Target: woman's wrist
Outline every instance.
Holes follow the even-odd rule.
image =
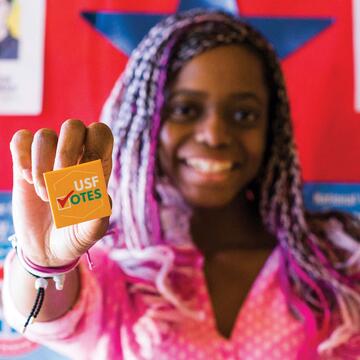
[[[43,278],[45,279],[52,278],[56,284],[56,288],[60,291],[63,287],[64,279],[66,274],[76,268],[80,260],[80,257],[65,265],[59,266],[42,266],[35,263],[25,255],[20,243],[18,242],[15,234],[9,237],[9,241],[11,241],[12,245],[16,252],[19,262],[24,269],[30,274],[37,278]]]

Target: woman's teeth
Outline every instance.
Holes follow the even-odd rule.
[[[191,159],[186,159],[186,163],[198,171],[205,173],[217,173],[230,170],[233,168],[233,162],[227,161],[223,161],[209,160],[193,158]]]

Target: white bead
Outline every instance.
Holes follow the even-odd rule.
[[[59,275],[53,276],[53,281],[54,279],[56,289],[59,290],[63,290],[64,283],[65,277],[65,275],[63,274],[61,275]]]
[[[35,287],[37,291],[39,288],[43,288],[46,289],[48,285],[48,281],[46,279],[39,277],[41,278],[37,278],[35,282]]]
[[[8,239],[11,243],[12,247],[15,249],[17,245],[17,238],[15,234],[14,234],[10,236],[9,235]]]

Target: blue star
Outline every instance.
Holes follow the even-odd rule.
[[[307,18],[281,17],[249,17],[240,15],[236,0],[224,0],[220,2],[219,0],[180,0],[177,11],[182,11],[197,8],[220,9],[239,16],[259,30],[273,45],[280,58],[283,59],[300,48],[306,43],[332,24],[332,20],[328,18]],[[118,49],[129,55],[152,26],[169,14],[155,14],[129,13],[97,11],[93,12],[85,11],[81,14],[87,21],[109,40]]]

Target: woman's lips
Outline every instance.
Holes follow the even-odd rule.
[[[228,160],[221,160],[205,158],[187,158],[182,160],[182,163],[196,175],[202,181],[225,181],[228,177],[232,175],[234,170],[235,170],[239,167],[239,163]]]

